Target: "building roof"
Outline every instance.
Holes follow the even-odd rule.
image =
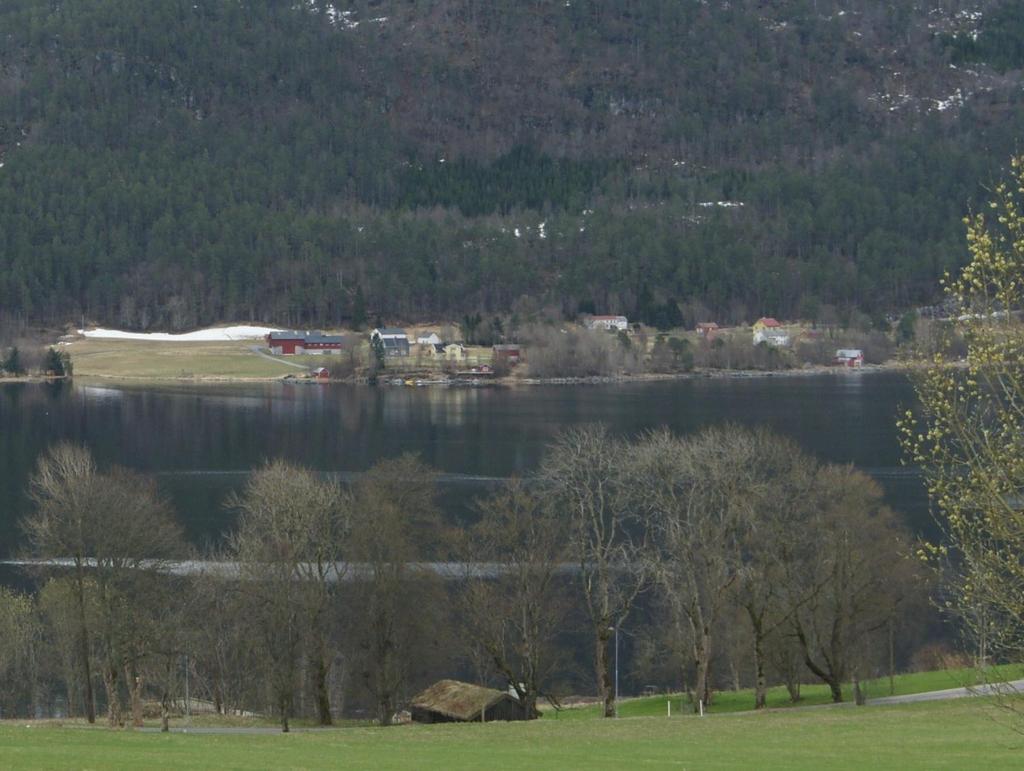
[[[776,328],[781,326],[780,322],[778,322],[775,318],[771,317],[762,317],[755,323],[770,328]]]
[[[404,329],[398,328],[379,328],[374,330],[375,333],[383,337],[391,336],[394,337],[406,337],[407,335]]]
[[[701,322],[696,325],[697,329],[718,329],[719,325],[715,322]]]
[[[860,349],[837,349],[836,353],[836,357],[843,358],[855,358],[863,356],[863,351]]]
[[[434,684],[413,698],[410,707],[436,712],[456,720],[470,721],[479,717],[482,711],[507,698],[515,699],[505,692],[455,680],[444,679]]]
[[[496,344],[491,348],[496,351],[510,351],[514,350],[518,351],[522,347],[518,344]]]
[[[311,333],[307,333],[304,339],[308,343],[333,344],[341,344],[344,338],[340,335],[326,335],[321,332],[315,332]]]
[[[304,333],[293,330],[277,330],[269,333],[268,337],[272,340],[299,340],[304,339]]]
[[[592,320],[619,320],[628,321],[627,317],[622,315],[594,315],[589,318]]]
[[[268,337],[273,341],[286,340],[299,340],[310,343],[327,344],[342,344],[344,337],[339,335],[326,335],[322,332],[318,331],[307,331],[303,332],[292,330],[279,330],[269,333]]]

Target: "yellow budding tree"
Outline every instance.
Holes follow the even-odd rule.
[[[924,551],[945,568],[948,579],[944,604],[959,617],[980,664],[1024,661],[1024,355],[1024,210],[1024,157],[1013,159],[1011,179],[995,189],[987,210],[965,219],[970,261],[957,278],[945,278],[945,289],[957,307],[945,331],[945,344],[918,376],[916,384],[921,409],[905,413],[899,424],[906,458],[921,466],[944,539]]]

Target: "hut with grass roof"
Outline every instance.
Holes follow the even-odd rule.
[[[526,720],[537,716],[529,714],[519,699],[509,693],[468,683],[446,679],[436,683],[413,698],[410,707],[411,721],[423,723],[462,722],[488,722],[498,720]]]

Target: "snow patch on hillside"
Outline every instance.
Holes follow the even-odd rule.
[[[101,328],[77,331],[86,338],[103,339],[136,340],[158,342],[206,342],[260,339],[279,328],[258,326],[240,325],[234,326],[210,328],[180,334],[153,332],[155,333],[141,333]]]

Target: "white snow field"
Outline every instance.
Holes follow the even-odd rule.
[[[279,328],[273,327],[238,325],[234,326],[208,328],[179,334],[155,332],[151,333],[141,333],[101,328],[77,331],[86,338],[133,340],[161,342],[204,342],[260,339]]]

